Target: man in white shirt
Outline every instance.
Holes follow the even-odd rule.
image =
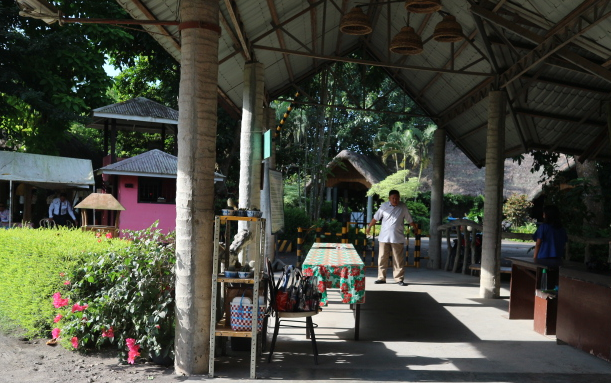
[[[58,198],[55,198],[51,203],[49,207],[49,218],[54,221],[58,225],[65,226],[67,221],[71,218],[71,221],[76,224],[76,219],[70,202],[66,200],[66,193],[61,193]]]
[[[369,235],[370,230],[378,221],[382,221],[382,227],[378,239],[379,244],[378,271],[378,279],[374,282],[377,284],[386,283],[386,274],[389,256],[392,252],[393,262],[393,276],[396,283],[401,286],[408,286],[404,281],[405,258],[403,255],[405,241],[404,228],[404,221],[415,226],[411,215],[405,203],[400,201],[400,193],[396,190],[389,191],[389,201],[382,204],[376,213],[366,229],[366,235]]]

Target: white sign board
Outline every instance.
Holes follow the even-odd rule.
[[[284,213],[283,202],[284,198],[283,189],[283,180],[281,171],[269,170],[270,200],[271,198],[271,228],[272,234],[278,233],[284,229]]]

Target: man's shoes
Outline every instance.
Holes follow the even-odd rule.
[[[403,281],[399,281],[398,283],[397,281],[397,285],[402,286],[408,286],[408,284]]]
[[[378,284],[384,284],[387,282],[384,280],[377,280],[373,283]]]

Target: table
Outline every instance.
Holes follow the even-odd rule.
[[[352,244],[332,243],[315,243],[310,250],[302,266],[302,271],[304,275],[314,276],[318,277],[319,283],[319,290],[321,294],[321,306],[326,306],[328,301],[327,294],[327,288],[339,288],[342,299],[342,303],[350,304],[355,311],[355,340],[359,339],[360,309],[360,305],[365,303],[365,266],[363,262]]]
[[[545,335],[554,335],[556,331],[556,324],[558,301],[556,292],[541,291],[540,287],[542,271],[546,270],[549,291],[558,285],[558,277],[559,269],[562,264],[562,259],[534,259],[530,257],[515,257],[508,259],[512,261],[512,275],[510,288],[509,319],[534,319],[533,327],[536,332]]]

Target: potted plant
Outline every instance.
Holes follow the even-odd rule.
[[[241,208],[237,210],[237,214],[235,215],[242,217],[247,217],[247,209],[245,208]]]
[[[247,216],[250,217],[259,218],[262,216],[262,212],[256,207],[251,207],[251,208],[247,210]]]

